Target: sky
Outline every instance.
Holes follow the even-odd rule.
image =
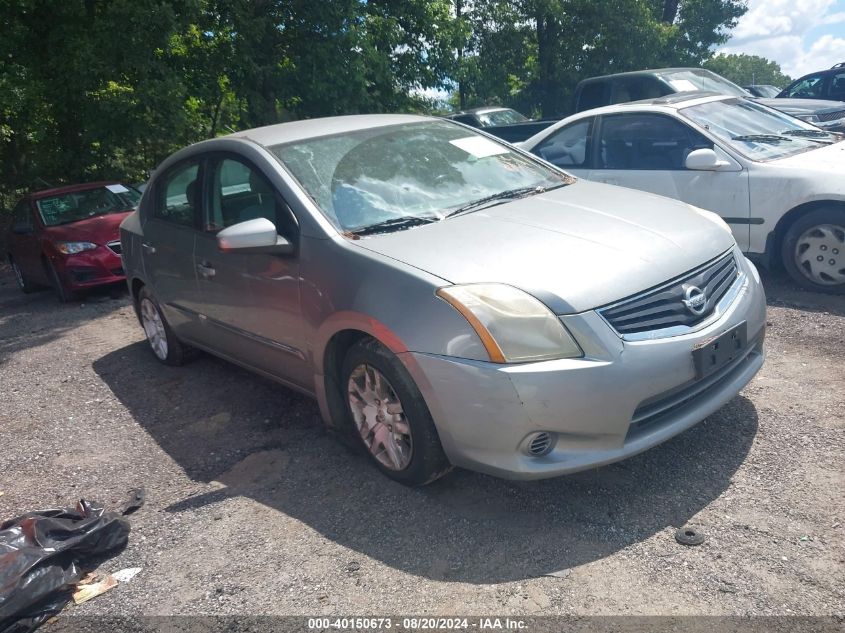
[[[758,55],[779,63],[784,73],[794,78],[816,71],[829,68],[837,63],[845,62],[845,0],[748,0],[749,9],[732,32],[732,38],[716,52]]]

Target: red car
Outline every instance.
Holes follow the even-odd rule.
[[[120,252],[119,224],[137,206],[141,193],[118,182],[97,182],[44,190],[27,195],[15,207],[12,227],[7,240],[8,258],[22,292],[32,292],[40,286],[52,286],[62,302],[73,300],[79,290],[125,281]]]

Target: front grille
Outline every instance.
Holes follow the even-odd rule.
[[[693,326],[707,318],[739,274],[735,258],[732,253],[689,273],[676,280],[599,310],[599,312],[620,335],[633,334],[679,326]],[[699,288],[705,299],[703,306],[693,306],[702,311],[696,312],[683,303],[700,295],[690,288]]]
[[[121,249],[121,242],[118,240],[107,243],[107,247],[113,252],[118,255],[121,255],[122,250]]]
[[[820,122],[825,122],[845,118],[845,110],[840,110],[838,111],[816,114]]]

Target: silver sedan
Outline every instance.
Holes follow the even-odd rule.
[[[356,435],[378,469],[404,484],[424,485],[456,465],[509,478],[532,479],[569,473],[626,458],[682,432],[718,409],[751,380],[764,361],[765,298],[756,269],[739,251],[728,227],[717,215],[659,196],[580,180],[522,151],[458,123],[416,116],[376,115],[309,120],[254,129],[192,145],[167,158],[152,177],[138,209],[121,226],[123,261],[136,310],[156,358],[178,366],[198,348],[315,397],[327,426]]]

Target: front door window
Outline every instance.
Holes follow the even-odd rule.
[[[682,123],[664,115],[648,113],[637,113],[608,116],[603,118],[597,163],[598,169],[627,170],[684,170],[687,154],[696,149],[713,148],[713,143],[703,136]]]

